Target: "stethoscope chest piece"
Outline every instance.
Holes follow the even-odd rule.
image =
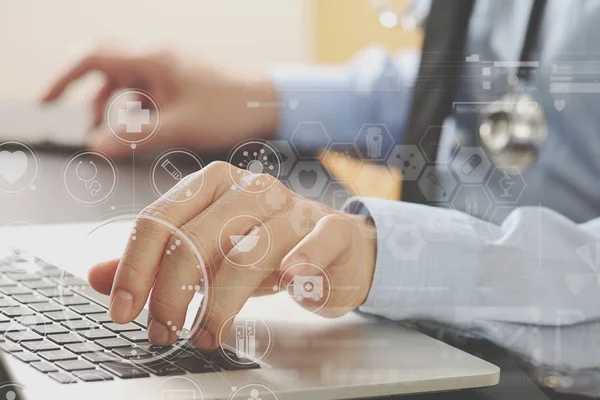
[[[500,100],[490,104],[481,117],[479,128],[479,135],[482,146],[485,150],[493,163],[497,168],[512,174],[522,173],[531,166],[537,158],[540,147],[547,138],[548,130],[543,110],[531,95],[523,94],[509,93]]]

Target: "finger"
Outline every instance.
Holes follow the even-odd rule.
[[[304,263],[311,263],[325,267],[333,263],[340,258],[349,254],[349,247],[352,242],[350,225],[352,222],[342,215],[336,213],[327,215],[319,220],[312,231],[305,236],[285,257],[282,262],[282,269],[284,270],[294,265]]]
[[[124,55],[111,50],[101,49],[90,54],[84,57],[60,76],[42,97],[41,101],[44,103],[50,102],[61,96],[70,84],[92,71],[100,71],[107,75],[108,79],[114,78],[126,71],[141,70],[144,64],[139,62],[139,58]]]
[[[92,104],[93,110],[94,126],[100,125],[103,121],[105,113],[106,108],[108,101],[113,93],[117,88],[112,80],[107,79],[104,84],[98,92],[95,97]]]
[[[195,331],[192,336],[195,346],[202,349],[212,349],[221,344],[226,337],[233,323],[234,318],[245,303],[255,292],[268,277],[278,270],[282,257],[297,243],[297,238],[289,234],[290,228],[288,220],[279,218],[273,218],[264,223],[258,230],[258,236],[262,238],[268,237],[266,230],[271,233],[271,242],[261,239],[250,254],[233,249],[226,255],[229,261],[225,260],[218,269],[209,290],[207,298],[203,299],[204,317],[199,330]],[[256,258],[256,254],[266,254],[265,258],[258,264],[247,269],[236,267],[233,264],[248,265]]]
[[[196,292],[196,288],[202,278],[201,261],[197,258],[187,242],[181,239],[180,235],[173,235],[162,258],[150,298],[149,311],[151,319],[148,336],[151,342],[158,345],[169,345],[175,343],[184,324],[189,303]]]
[[[348,312],[346,304],[353,304],[354,296],[356,296],[356,290],[340,291],[344,295],[335,299],[335,304],[331,304],[331,298],[327,294],[333,291],[330,271],[336,264],[344,264],[353,256],[352,221],[348,218],[340,214],[331,214],[319,220],[312,231],[297,244],[282,261],[283,280],[286,287],[298,276],[322,276],[323,282],[323,291],[324,295],[320,301],[301,302],[302,306],[310,311],[316,311],[320,314],[328,317],[342,315]],[[342,272],[348,274],[355,274],[352,270]],[[339,303],[340,310],[335,309]],[[352,281],[351,275],[347,281]],[[353,298],[345,298],[349,295]],[[327,307],[322,306],[327,303]]]
[[[266,210],[256,201],[252,201],[252,195],[238,189],[228,191],[203,212],[186,225],[186,230],[192,232],[195,242],[200,243],[204,252],[209,260],[215,260],[220,263],[224,255],[229,253],[233,247],[231,240],[232,235],[243,235],[256,226],[261,226],[260,221],[269,218],[273,213]],[[279,181],[272,183],[270,182],[276,179],[268,175],[258,175],[248,174],[238,185],[252,186],[257,179],[262,180],[263,184],[272,190],[278,187],[282,191],[289,191]],[[261,253],[251,252],[248,256]],[[280,213],[284,213],[288,210],[282,209]],[[239,171],[234,167],[230,167],[234,170]],[[243,210],[242,216],[239,211]],[[230,216],[234,217],[224,218]]]
[[[227,176],[226,163],[213,163],[200,171],[190,175],[181,180],[174,188],[140,213],[135,223],[134,232],[128,241],[124,254],[119,263],[113,285],[110,302],[110,313],[113,320],[118,323],[130,322],[141,312],[150,292],[161,259],[171,235],[194,216],[200,213],[210,205],[214,198],[218,198],[225,189],[229,187]],[[189,190],[199,191],[201,185],[203,190],[191,201],[175,203],[169,200],[178,199],[185,199],[185,192]]]
[[[97,264],[90,269],[88,273],[88,280],[93,289],[105,295],[110,295],[115,273],[120,259],[115,259]]]

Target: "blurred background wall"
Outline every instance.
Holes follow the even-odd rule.
[[[417,35],[404,33],[399,29],[386,29],[380,25],[370,0],[67,0],[20,0],[11,2],[3,0],[0,9],[0,99],[32,99],[41,92],[51,77],[55,75],[87,46],[105,39],[137,47],[172,46],[230,68],[251,73],[258,72],[273,64],[308,62],[336,63],[345,61],[357,50],[374,43],[382,44],[393,50],[417,45],[420,39]],[[72,92],[70,98],[75,101],[85,98],[95,85],[93,77]],[[395,8],[402,9],[408,0],[390,0]]]

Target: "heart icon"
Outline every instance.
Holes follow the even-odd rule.
[[[301,184],[304,189],[309,190],[313,189],[314,188],[316,184],[318,179],[318,175],[317,171],[313,170],[300,170],[298,176]]]
[[[565,100],[555,100],[554,102],[554,106],[557,111],[561,112],[565,109],[566,105],[566,104]]]
[[[20,179],[26,172],[28,160],[26,154],[22,151],[8,152],[10,151],[0,151],[0,176],[4,178],[11,185]]]
[[[291,99],[289,102],[289,106],[292,110],[296,110],[297,109],[299,105],[299,101],[296,99]]]

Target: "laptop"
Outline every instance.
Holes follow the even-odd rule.
[[[303,310],[287,292],[249,300],[236,319],[228,340],[219,350],[209,352],[197,351],[184,340],[171,347],[155,347],[147,341],[145,312],[132,323],[124,325],[113,324],[108,315],[107,297],[92,291],[84,278],[91,262],[114,256],[121,251],[131,226],[129,218],[121,218],[112,223],[10,227],[0,232],[0,240],[15,245],[0,255],[0,347],[4,352],[0,364],[0,398],[12,399],[58,398],[62,400],[79,399],[155,399],[159,400],[258,399],[349,399],[448,391],[492,386],[498,384],[500,371],[498,367],[418,332],[387,320],[353,312],[339,319],[327,319]],[[193,304],[189,310],[193,318],[195,311]]]

